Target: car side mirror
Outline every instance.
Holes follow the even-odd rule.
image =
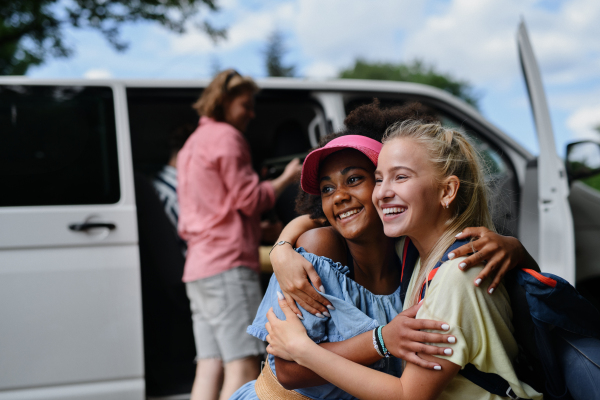
[[[575,180],[587,178],[595,175],[600,174],[600,143],[592,141],[582,141],[573,143],[567,145],[566,168],[570,184]]]

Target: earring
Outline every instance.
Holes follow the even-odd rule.
[[[447,201],[445,207],[447,209],[449,208],[449,204]]]

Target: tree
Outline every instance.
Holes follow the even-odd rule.
[[[476,108],[478,108],[478,102],[481,96],[476,93],[469,82],[462,80],[458,80],[447,74],[440,73],[432,66],[425,63],[421,60],[415,60],[409,63],[401,63],[397,64],[381,62],[369,62],[360,58],[355,61],[354,66],[340,71],[339,78],[356,79],[363,79],[386,80],[412,82],[424,84],[436,87],[446,91],[462,99]]]
[[[99,31],[116,51],[124,51],[129,45],[120,38],[120,27],[125,23],[144,21],[153,21],[177,33],[183,33],[189,19],[197,13],[201,7],[206,7],[211,12],[218,11],[217,0],[60,0],[6,0],[0,2],[0,75],[24,75],[29,67],[43,63],[49,57],[68,57],[73,53],[73,49],[63,42],[64,29],[69,26],[77,28],[90,28]],[[214,28],[207,20],[194,24],[215,40],[225,38],[226,30]]]
[[[277,77],[293,77],[295,74],[295,66],[291,65],[285,66],[283,63],[283,58],[287,50],[284,43],[284,39],[282,33],[275,29],[268,38],[267,46],[265,52],[265,62],[268,76]]]

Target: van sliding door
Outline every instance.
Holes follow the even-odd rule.
[[[144,399],[139,263],[135,209],[124,91],[121,87],[99,86],[31,84],[29,80],[2,79],[0,83],[0,171],[2,186],[0,201],[0,386],[0,398],[39,399]]]

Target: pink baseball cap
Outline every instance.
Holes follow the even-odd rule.
[[[321,161],[331,154],[344,149],[355,149],[363,153],[372,161],[375,166],[377,165],[378,157],[382,147],[382,143],[368,137],[359,135],[345,135],[332,140],[323,147],[315,150],[308,154],[303,163],[301,178],[301,187],[307,193],[315,195],[320,195],[319,173],[319,168]]]

